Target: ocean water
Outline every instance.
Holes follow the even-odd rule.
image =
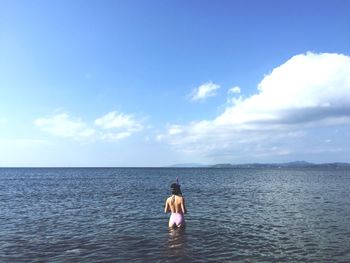
[[[0,262],[233,262],[237,261],[250,262],[301,262],[350,262],[350,170],[292,169],[208,169],[154,168],[54,168],[7,169],[1,168],[0,176]],[[163,211],[165,199],[169,194],[169,185],[178,177],[187,203],[186,229],[170,231],[167,226],[168,216]]]

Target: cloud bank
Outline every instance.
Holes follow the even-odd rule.
[[[116,141],[131,136],[132,134],[143,130],[143,124],[132,115],[130,115],[113,111],[95,120],[92,124],[88,124],[79,119],[70,117],[68,113],[61,113],[45,118],[39,118],[34,121],[35,125],[44,131],[59,137],[70,138],[80,140],[101,140]]]
[[[284,142],[289,140],[292,142],[306,135],[308,129],[326,127],[332,125],[346,125],[350,123],[350,57],[340,54],[321,53],[323,54],[307,53],[294,56],[283,64],[273,69],[271,73],[265,76],[258,85],[256,94],[246,98],[241,97],[230,100],[224,111],[214,119],[194,122],[185,125],[181,124],[169,125],[166,132],[159,137],[177,149],[185,152],[208,155],[248,155],[252,153],[259,155],[288,155],[296,148]],[[233,88],[228,94],[238,93],[240,89]]]

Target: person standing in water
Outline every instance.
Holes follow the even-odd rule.
[[[187,213],[186,207],[185,204],[185,200],[183,196],[180,187],[181,186],[177,183],[172,183],[170,187],[171,187],[172,195],[168,198],[167,199],[165,205],[165,213],[170,212],[171,212],[171,215],[169,219],[169,226],[170,228],[179,227],[184,227],[185,225],[184,214]]]

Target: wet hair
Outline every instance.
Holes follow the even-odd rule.
[[[172,194],[177,195],[182,195],[181,188],[180,190],[180,185],[176,183],[172,183],[174,184],[171,184],[170,189],[171,187]]]

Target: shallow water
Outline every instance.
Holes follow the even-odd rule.
[[[320,262],[350,262],[350,245],[348,241],[350,234],[350,170],[290,169],[217,169],[143,168],[92,168],[6,169],[0,170],[0,262],[71,262],[75,261],[84,262],[230,262],[234,261],[257,262],[286,262],[297,261]],[[169,231],[167,227],[168,216],[163,213],[164,202],[169,193],[169,186],[178,175],[187,204],[186,230]]]

